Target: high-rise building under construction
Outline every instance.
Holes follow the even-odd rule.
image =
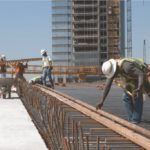
[[[53,59],[56,64],[72,65],[79,66],[100,66],[103,61],[110,58],[116,58],[119,56],[124,56],[125,43],[124,32],[124,0],[62,0],[52,0],[52,13],[53,11],[52,18],[53,28],[52,45],[53,43],[52,49]]]

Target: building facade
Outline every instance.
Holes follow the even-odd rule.
[[[120,0],[61,0],[53,0],[52,3],[52,25],[53,29],[52,33],[52,53],[53,59],[56,64],[72,65],[79,66],[99,66],[106,60],[110,58],[117,58],[120,56],[124,56],[125,43],[124,36],[125,31],[124,30],[124,1]]]
[[[58,65],[66,66],[71,65],[72,61],[72,23],[72,1],[70,0],[52,0],[52,58],[55,64]]]

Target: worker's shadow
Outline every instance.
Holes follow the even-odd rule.
[[[14,96],[12,97],[7,97],[3,99],[6,100],[13,100],[17,99],[17,100],[21,98],[18,96]]]
[[[142,120],[141,123],[143,123],[150,124],[150,120]]]
[[[14,99],[12,100],[16,99],[20,99],[19,95],[18,97],[13,97],[9,99]]]

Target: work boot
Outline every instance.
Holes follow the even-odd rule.
[[[12,98],[11,97],[11,93],[8,93],[8,99]]]

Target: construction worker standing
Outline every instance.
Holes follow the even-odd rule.
[[[28,65],[26,62],[25,66],[22,62],[18,62],[16,65],[15,73],[16,75],[16,79],[20,79],[24,81],[26,81],[25,77],[23,75],[26,67],[27,69]]]
[[[0,61],[1,65],[0,71],[1,77],[2,78],[6,78],[6,66],[5,62],[6,60],[6,56],[5,55],[1,55]]]
[[[118,59],[118,60],[111,59],[103,63],[102,67],[102,71],[105,76],[107,77],[107,81],[106,84],[102,98],[98,104],[97,103],[96,109],[101,109],[108,94],[110,90],[110,88],[115,77],[116,77],[119,75],[124,83],[124,92],[123,99],[125,107],[127,112],[128,120],[129,121],[136,124],[141,122],[142,115],[143,109],[143,92],[150,92],[150,91],[147,90],[150,89],[150,85],[148,82],[147,77],[148,67],[142,60],[134,58],[126,58],[122,59]]]
[[[47,86],[46,85],[46,79],[48,76],[49,79],[50,84],[51,82],[51,86],[54,90],[54,83],[53,82],[51,73],[53,68],[52,67],[52,61],[50,57],[48,55],[46,50],[44,49],[42,49],[41,52],[43,65],[42,66],[43,70],[42,79],[43,85]]]

